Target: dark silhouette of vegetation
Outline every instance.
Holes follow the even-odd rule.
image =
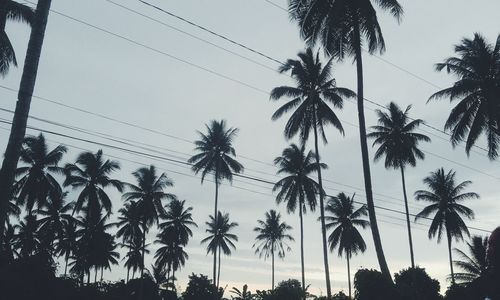
[[[230,292],[232,295],[231,296],[231,300],[254,300],[256,297],[256,295],[252,294],[251,291],[248,290],[248,285],[245,284],[241,290],[235,287],[232,288]]]
[[[222,297],[223,291],[222,289],[218,289],[215,285],[210,282],[206,276],[200,274],[199,276],[194,274],[189,276],[189,281],[185,291],[182,295],[183,300],[220,300]]]
[[[484,238],[480,236],[472,236],[470,242],[467,242],[467,246],[469,255],[463,251],[459,249],[455,248],[454,251],[460,256],[461,260],[453,261],[455,266],[463,271],[460,273],[455,273],[455,278],[458,282],[463,283],[469,283],[476,279],[485,273],[487,266],[487,256],[488,238],[486,237]]]
[[[415,263],[408,202],[404,170],[406,166],[416,167],[417,159],[424,159],[425,155],[418,147],[420,142],[430,142],[430,139],[425,135],[415,132],[415,130],[424,122],[420,119],[413,120],[408,116],[411,106],[408,106],[404,111],[392,101],[387,107],[388,112],[376,110],[379,125],[371,127],[372,131],[367,137],[375,139],[373,146],[380,145],[375,154],[375,162],[385,156],[385,168],[400,169],[401,173],[407,225],[411,263],[412,268],[415,268]]]
[[[397,300],[397,291],[395,287],[392,283],[392,279],[388,280],[381,272],[375,270],[361,269],[356,272],[354,277],[355,299],[360,300]]]
[[[426,273],[425,269],[417,267],[418,268],[410,268],[402,270],[398,273],[396,273],[394,278],[397,291],[400,299],[411,300],[419,300],[423,299],[430,300],[438,300],[442,299],[440,293],[440,285],[438,281],[432,278]]]
[[[424,184],[428,186],[428,190],[419,190],[415,192],[415,196],[416,200],[430,202],[431,204],[426,207],[417,215],[415,219],[424,218],[428,217],[433,214],[432,221],[428,233],[429,240],[437,236],[438,244],[441,240],[444,232],[447,239],[452,284],[455,284],[452,255],[452,238],[458,241],[463,240],[463,234],[469,236],[469,231],[461,216],[471,219],[475,218],[472,210],[459,203],[466,200],[479,198],[479,195],[473,192],[463,192],[472,182],[466,181],[456,184],[455,173],[452,169],[446,173],[443,168],[431,173],[431,174],[423,180]]]

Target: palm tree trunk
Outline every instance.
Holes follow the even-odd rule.
[[[452,239],[451,235],[447,229],[447,237],[448,247],[449,261],[450,265],[451,277],[452,285],[455,285],[455,279],[453,267],[452,252],[451,248],[452,249],[451,245],[452,243]]]
[[[175,270],[176,269],[172,268],[172,279],[171,277],[172,281],[171,279],[172,283],[172,287],[174,291],[175,289]]]
[[[143,244],[142,251],[142,263],[140,277],[140,283],[139,300],[143,300],[144,284],[143,276],[145,267],[145,248],[146,232],[146,228],[144,228],[143,237],[143,241],[142,239]]]
[[[303,299],[305,300],[305,275],[304,254],[304,239],[303,218],[303,210],[302,212],[303,207],[303,203],[302,199],[298,201],[300,205],[299,208],[300,228],[300,238],[301,258],[301,271],[302,279]]]
[[[101,267],[100,282],[104,281],[103,280],[103,271],[104,267]]]
[[[94,283],[98,282],[97,281],[98,268],[96,266],[95,269]]]
[[[324,214],[324,193],[322,183],[321,168],[319,167],[320,161],[319,155],[318,140],[317,125],[317,121],[316,110],[313,114],[314,134],[315,142],[316,162],[318,165],[317,174],[318,172],[318,182],[320,190],[320,196],[319,194],[320,204],[320,213],[321,225],[323,248],[323,255],[324,261],[325,275],[327,294],[327,298],[330,299],[331,297],[331,289],[329,269],[328,258],[327,240],[326,233],[326,228]]]
[[[275,268],[274,251],[274,242],[271,249],[272,263],[272,290],[274,290],[275,274]]]
[[[393,282],[385,257],[377,222],[373,197],[368,149],[367,142],[365,117],[364,114],[363,76],[363,68],[361,48],[360,30],[359,26],[354,26],[355,43],[356,47],[357,82],[358,87],[357,92],[357,101],[359,124],[360,140],[362,156],[365,189],[365,191],[370,223],[375,248],[380,268],[382,273],[387,280]],[[354,24],[359,23],[355,19]]]
[[[67,273],[68,262],[69,256],[69,251],[65,256],[65,266],[64,277],[66,277]]]
[[[87,272],[87,285],[91,284],[90,283],[90,275],[91,277],[90,272],[90,268]]]
[[[403,192],[404,196],[405,206],[406,218],[408,234],[409,244],[410,249],[411,263],[412,269],[415,269],[414,253],[413,248],[412,235],[411,230],[411,226],[409,212],[408,202],[406,188],[404,170],[403,166],[401,163],[400,167],[402,179]]]
[[[9,138],[5,152],[2,166],[0,170],[0,232],[2,232],[5,225],[6,218],[7,206],[12,195],[15,174],[22,144],[26,131],[26,127],[30,109],[31,102],[36,80],[41,52],[49,13],[51,4],[51,0],[39,0],[37,5],[34,24],[32,28],[27,50],[23,72],[20,84],[19,92]],[[0,234],[0,245],[3,241],[3,234]]]
[[[129,281],[130,269],[131,268],[127,267],[127,272],[126,283],[130,282]]]
[[[350,266],[350,256],[347,252],[346,258],[347,256],[347,263],[348,279],[348,285],[349,299],[352,299],[351,284]]]
[[[218,170],[216,167],[215,174],[215,196],[214,215],[214,223],[217,224],[218,210]],[[217,252],[218,248],[216,247],[215,247],[213,255],[214,255],[213,260],[213,283],[218,286],[217,281],[217,273],[216,275],[217,269],[216,271],[217,265]]]
[[[220,280],[221,263],[221,250],[219,247],[218,252],[218,267],[217,284],[217,289],[219,288]]]

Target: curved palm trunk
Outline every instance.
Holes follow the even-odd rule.
[[[415,264],[413,246],[412,238],[411,227],[409,212],[408,202],[406,188],[404,170],[403,165],[400,165],[401,174],[402,178],[402,182],[403,190],[405,205],[406,218],[408,234],[409,244],[410,249],[411,263],[412,269],[416,268],[415,267]]]
[[[319,194],[320,202],[320,213],[323,248],[323,255],[324,261],[325,275],[327,294],[327,298],[330,299],[331,297],[331,289],[329,269],[328,258],[327,240],[326,233],[326,228],[324,214],[324,194],[322,184],[321,168],[319,167],[320,161],[319,155],[318,142],[317,124],[316,111],[313,115],[315,146],[315,150],[316,162],[318,165],[317,174],[318,172],[318,182],[320,189],[320,196]]]
[[[452,253],[452,249],[451,245],[452,243],[452,239],[450,234],[448,230],[447,231],[447,237],[448,247],[449,261],[450,265],[451,277],[452,285],[455,285],[455,279],[453,266]]]
[[[305,276],[304,255],[304,239],[303,218],[303,211],[302,213],[303,202],[304,201],[300,200],[299,212],[300,224],[300,238],[301,258],[301,271],[302,279],[303,299],[305,300]]]
[[[348,285],[349,299],[352,299],[351,284],[350,266],[350,255],[349,253],[346,255],[347,259],[347,263],[348,279]]]
[[[214,215],[214,221],[217,225],[218,208],[218,170],[216,167],[215,176],[215,196]],[[213,265],[213,283],[218,287],[216,270],[217,266],[217,246],[214,250]]]
[[[275,274],[275,267],[274,250],[274,242],[271,249],[272,263],[272,290],[274,290]]]
[[[32,28],[27,50],[17,101],[10,134],[7,146],[5,151],[3,163],[0,172],[0,232],[2,232],[5,225],[6,218],[7,206],[12,195],[13,189],[13,185],[15,178],[15,174],[22,144],[26,131],[26,127],[29,114],[32,96],[34,90],[46,27],[51,4],[51,0],[38,0],[35,16],[35,22]],[[0,244],[3,240],[3,234],[0,234]]]
[[[393,282],[385,257],[377,222],[373,197],[368,149],[367,143],[366,128],[364,112],[363,77],[363,70],[360,31],[359,26],[354,26],[355,41],[356,47],[357,82],[358,87],[357,92],[357,101],[359,124],[360,140],[362,156],[364,179],[366,197],[370,223],[373,238],[379,264],[382,273],[387,280]]]
[[[220,280],[221,263],[221,251],[222,250],[218,249],[218,266],[217,283],[217,289],[219,288]]]

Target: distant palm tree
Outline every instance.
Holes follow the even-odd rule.
[[[290,139],[299,134],[301,143],[305,144],[311,131],[314,133],[316,164],[320,163],[318,143],[318,130],[325,144],[327,140],[324,125],[332,125],[343,134],[344,131],[340,121],[330,106],[342,110],[344,98],[355,97],[355,93],[346,88],[337,87],[335,79],[331,76],[332,64],[331,59],[323,66],[318,53],[314,55],[311,48],[307,48],[306,51],[298,54],[299,60],[290,59],[278,69],[280,73],[291,71],[291,76],[295,82],[295,86],[282,86],[274,88],[271,92],[270,97],[273,101],[284,97],[292,99],[277,110],[271,118],[276,121],[286,113],[293,112],[285,127],[284,133],[286,138]],[[331,297],[326,231],[324,217],[324,195],[322,184],[321,168],[317,168],[320,190],[319,194],[324,264],[328,296]]]
[[[173,228],[177,239],[176,243],[182,246],[187,245],[189,238],[193,235],[192,231],[190,227],[198,227],[196,223],[192,220],[192,212],[193,208],[189,207],[185,208],[185,200],[182,201],[178,200],[172,200],[168,205],[165,215],[161,218],[165,220],[165,221],[159,224],[160,230],[164,230],[168,228]]]
[[[86,215],[85,220],[89,222],[91,227],[100,221],[101,213],[103,209],[108,213],[111,212],[112,206],[111,200],[104,189],[108,187],[113,187],[121,193],[123,189],[123,182],[109,177],[112,173],[120,169],[120,165],[117,161],[109,160],[104,160],[102,150],[98,150],[96,153],[88,152],[82,152],[77,158],[75,164],[68,164],[65,166],[66,178],[63,184],[65,187],[70,186],[74,189],[81,189],[78,197],[75,203],[74,212],[78,212],[85,210]]]
[[[387,279],[392,281],[392,277],[387,265],[380,237],[374,206],[366,132],[366,125],[364,111],[364,93],[363,78],[362,45],[366,45],[368,54],[381,53],[385,50],[385,43],[378,20],[375,5],[380,9],[388,12],[399,20],[403,13],[403,9],[397,0],[360,0],[356,1],[348,0],[289,0],[289,7],[290,17],[298,23],[301,37],[311,46],[320,42],[326,53],[336,58],[343,59],[347,56],[353,56],[357,67],[357,99],[360,139],[366,195],[371,227],[376,251],[381,271]],[[331,292],[327,289],[327,296],[331,298]]]
[[[29,25],[34,24],[34,12],[29,6],[10,0],[4,0],[0,2],[0,75],[5,76],[9,71],[11,65],[17,66],[17,59],[11,42],[5,30],[7,21],[10,20],[25,23]]]
[[[119,238],[122,238],[123,244],[130,243],[135,240],[141,240],[143,236],[143,229],[141,221],[141,209],[137,201],[129,201],[124,204],[124,207],[120,208],[118,212],[119,212],[118,220],[115,225],[119,228],[115,235]]]
[[[29,136],[24,139],[23,146],[21,151],[20,160],[23,166],[17,168],[16,175],[22,177],[14,184],[14,190],[17,195],[16,199],[19,205],[25,205],[28,214],[31,214],[35,206],[42,207],[47,201],[49,196],[58,198],[62,192],[59,183],[52,175],[62,174],[64,169],[58,166],[67,150],[66,146],[60,145],[53,149],[49,150],[44,136],[41,134],[37,136]]]
[[[146,234],[151,226],[158,224],[159,218],[165,214],[165,210],[162,201],[165,200],[173,200],[177,199],[175,195],[165,192],[165,189],[173,186],[173,181],[167,177],[165,173],[158,175],[155,166],[151,165],[150,167],[144,167],[140,168],[131,174],[136,178],[137,185],[127,184],[127,186],[130,191],[123,194],[124,201],[137,200],[141,217],[142,231],[142,244],[143,252],[145,251],[146,239]],[[141,273],[141,278],[142,278],[144,271],[144,252]]]
[[[464,272],[455,274],[455,278],[462,283],[466,284],[471,282],[482,275],[486,271],[487,265],[487,255],[488,239],[487,237],[473,236],[470,242],[467,243],[469,255],[462,251],[456,248],[454,249],[457,254],[461,257],[461,260],[456,261],[452,262],[459,268]]]
[[[280,157],[275,158],[274,163],[279,169],[277,173],[287,175],[274,185],[273,191],[278,191],[276,198],[276,203],[286,202],[287,210],[288,213],[294,212],[298,206],[300,222],[300,238],[301,260],[302,286],[305,290],[304,241],[303,216],[308,206],[311,211],[314,211],[317,204],[316,195],[320,193],[321,188],[317,182],[309,176],[316,172],[317,168],[326,168],[325,164],[316,162],[314,152],[310,151],[306,154],[304,144],[300,148],[296,145],[292,144],[284,149]]]
[[[19,251],[15,247],[16,238],[16,234],[14,226],[9,223],[7,223],[3,233],[4,237],[3,241],[0,245],[0,265],[6,265],[11,262],[15,259],[19,257],[20,255]]]
[[[58,243],[59,240],[64,239],[64,235],[65,223],[71,223],[73,218],[71,215],[74,207],[74,202],[66,202],[67,191],[55,196],[51,196],[43,208],[36,210],[36,214],[41,217],[38,221],[38,232],[47,240],[44,244],[54,250],[54,245]]]
[[[245,284],[241,290],[237,289],[239,288],[233,287],[230,291],[230,293],[234,294],[236,296],[231,296],[231,300],[254,300],[255,298],[253,294],[248,290],[248,286]]]
[[[327,204],[326,211],[329,214],[325,218],[327,222],[327,229],[332,230],[332,231],[328,239],[330,246],[330,251],[334,252],[334,249],[338,247],[338,253],[339,257],[344,255],[347,260],[348,277],[349,295],[349,299],[352,299],[351,286],[350,263],[351,257],[359,252],[364,253],[366,250],[366,246],[365,241],[356,227],[360,227],[364,229],[369,226],[369,222],[361,218],[367,215],[367,207],[364,205],[357,209],[355,209],[354,202],[354,196],[350,197],[343,193],[339,193],[336,197],[332,197]]]
[[[100,281],[104,280],[103,279],[103,269],[111,270],[111,265],[117,265],[120,257],[119,252],[115,251],[117,247],[114,236],[106,232],[100,232],[98,238],[99,243],[97,243],[97,253],[96,270],[100,269],[101,273],[100,277]]]
[[[17,232],[15,236],[14,242],[13,246],[20,255],[22,257],[28,257],[42,250],[41,243],[38,232],[38,226],[36,216],[32,215],[26,215],[24,220],[19,221],[19,224],[15,225],[14,228]]]
[[[143,252],[148,255],[150,251],[146,248],[148,247],[143,247],[142,242],[142,237],[138,239],[132,239],[127,243],[121,245],[128,249],[126,254],[124,258],[125,262],[124,264],[127,270],[127,283],[129,279],[130,270],[132,270],[132,280],[135,276],[135,273],[139,270],[143,270],[143,260],[142,262]]]
[[[200,171],[202,184],[207,174],[213,173],[215,184],[215,193],[214,216],[216,221],[218,214],[218,189],[224,178],[232,183],[233,175],[243,172],[244,168],[236,159],[236,154],[233,143],[239,129],[233,127],[227,128],[225,120],[218,121],[212,120],[209,125],[205,124],[207,133],[198,132],[200,139],[195,141],[195,151],[198,152],[187,161],[192,165],[192,169],[197,175]],[[217,249],[215,249],[213,261],[213,279],[215,285],[216,279]]]
[[[472,182],[467,180],[456,185],[455,172],[452,170],[446,173],[443,168],[436,170],[422,181],[427,185],[428,190],[419,190],[415,192],[415,199],[421,201],[425,201],[433,203],[426,207],[417,215],[415,219],[426,218],[433,214],[432,221],[428,233],[429,240],[437,235],[437,241],[440,242],[444,230],[446,235],[448,243],[448,249],[452,283],[456,283],[453,269],[452,250],[452,238],[458,241],[463,240],[463,234],[470,235],[467,227],[461,216],[471,219],[475,218],[472,210],[465,206],[458,203],[466,200],[479,198],[479,195],[473,192],[468,192],[462,193]]]
[[[175,227],[171,226],[166,228],[157,235],[158,239],[154,242],[162,246],[156,251],[155,256],[156,260],[155,265],[156,265],[167,270],[167,283],[172,279],[171,285],[175,288],[175,272],[185,265],[186,260],[189,258],[188,254],[185,252],[183,246],[180,242],[179,233]],[[170,272],[172,272],[172,276],[170,276]]]
[[[281,258],[285,257],[285,252],[291,250],[290,246],[285,242],[290,241],[294,241],[293,237],[288,232],[293,228],[284,222],[281,222],[281,215],[274,210],[271,210],[265,213],[265,220],[257,220],[259,226],[254,228],[254,230],[257,234],[256,239],[256,243],[251,247],[256,248],[255,253],[262,257],[266,258],[271,257],[272,261],[272,290],[274,290],[274,285],[275,253]]]
[[[500,92],[500,34],[494,44],[489,44],[482,35],[476,33],[473,39],[464,38],[455,48],[456,57],[447,58],[444,62],[436,65],[436,71],[444,70],[455,75],[459,79],[452,86],[444,89],[432,95],[429,100],[444,98],[448,98],[452,101],[458,100],[459,102],[452,110],[445,124],[445,129],[451,131],[451,140],[453,147],[465,140],[466,153],[469,154],[471,149],[475,144],[480,135],[484,132],[488,145],[488,156],[492,159],[498,157],[498,149],[500,142],[500,108],[498,104],[498,96]]]
[[[62,223],[63,227],[63,233],[62,238],[60,238],[56,241],[55,248],[56,253],[60,256],[64,256],[65,262],[64,276],[68,275],[67,274],[67,270],[69,258],[75,255],[78,246],[77,242],[78,238],[77,229],[77,221],[72,218]]]
[[[403,111],[396,103],[392,102],[387,106],[388,112],[376,110],[379,126],[371,126],[372,132],[368,134],[368,138],[375,138],[373,146],[380,145],[375,154],[375,162],[385,156],[385,168],[400,169],[401,173],[407,225],[410,252],[411,264],[412,268],[415,268],[415,264],[409,212],[404,170],[407,165],[414,167],[416,166],[417,159],[424,159],[425,155],[418,147],[420,142],[430,142],[430,138],[425,135],[414,132],[424,122],[420,119],[412,119],[408,116],[411,106],[409,106]]]
[[[228,213],[222,214],[219,210],[217,218],[213,216],[209,216],[210,221],[205,223],[209,228],[205,231],[210,234],[200,242],[203,244],[207,243],[207,253],[218,253],[218,275],[214,284],[217,288],[219,287],[220,273],[221,261],[221,257],[220,253],[222,252],[226,255],[231,255],[231,249],[236,249],[234,242],[238,241],[238,237],[230,231],[239,225],[235,222],[230,222],[229,215]]]

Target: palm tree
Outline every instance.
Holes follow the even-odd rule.
[[[474,214],[472,210],[465,206],[459,203],[469,199],[475,199],[479,198],[479,194],[472,192],[461,193],[473,182],[467,180],[456,185],[455,172],[451,170],[445,174],[443,167],[432,173],[422,181],[426,184],[429,190],[419,190],[415,192],[415,199],[421,201],[425,201],[433,203],[426,207],[416,216],[415,220],[422,218],[426,218],[433,214],[432,221],[428,233],[429,240],[437,235],[437,241],[440,242],[444,230],[447,238],[449,259],[452,283],[456,283],[453,269],[452,250],[452,238],[458,241],[463,240],[463,234],[470,235],[467,227],[462,218],[463,217],[470,219],[474,219]]]
[[[302,282],[302,286],[305,290],[304,243],[303,216],[308,206],[311,211],[314,211],[317,204],[316,195],[320,193],[321,189],[318,183],[309,177],[319,168],[327,169],[326,164],[315,161],[316,155],[311,151],[305,153],[305,144],[300,147],[292,143],[290,146],[284,149],[280,157],[275,158],[274,163],[279,169],[277,174],[285,174],[286,176],[277,182],[273,187],[273,191],[279,191],[276,197],[276,203],[286,202],[287,210],[288,213],[295,212],[296,208],[299,207],[300,231],[301,264]]]
[[[5,76],[9,71],[11,65],[17,66],[17,59],[11,42],[5,30],[6,24],[8,20],[25,23],[31,26],[34,21],[34,12],[29,6],[10,0],[5,0],[0,3],[0,76]]]
[[[486,270],[488,264],[487,261],[487,256],[488,238],[479,236],[473,236],[467,244],[470,255],[468,255],[461,250],[454,248],[455,252],[461,257],[461,260],[456,261],[452,262],[459,268],[464,272],[455,274],[455,278],[459,281],[466,284],[472,282],[477,278],[483,275]]]
[[[453,74],[459,79],[452,86],[444,89],[432,95],[429,100],[444,98],[449,98],[451,102],[458,100],[458,104],[453,108],[445,124],[445,130],[451,130],[451,140],[453,147],[464,140],[467,155],[481,134],[485,133],[488,145],[488,156],[492,159],[497,158],[500,139],[500,109],[498,105],[498,95],[500,91],[500,35],[498,36],[495,44],[489,44],[482,35],[476,33],[473,39],[464,38],[461,43],[455,46],[455,52],[457,56],[448,58],[442,63],[436,64],[436,70],[441,72],[444,68],[449,73]]]
[[[176,243],[182,246],[186,246],[190,238],[193,234],[190,226],[198,227],[196,223],[192,220],[192,207],[185,208],[185,200],[182,201],[178,200],[172,200],[168,205],[165,215],[162,218],[166,221],[159,224],[160,230],[165,230],[168,228],[173,228],[175,235],[177,240]]]
[[[13,186],[15,179],[17,164],[19,159],[23,141],[26,133],[26,127],[29,114],[32,97],[34,90],[44,37],[48,16],[50,10],[51,0],[39,0],[37,4],[35,15],[32,24],[32,29],[27,49],[25,62],[18,95],[18,100],[15,110],[11,130],[4,155],[2,166],[0,170],[0,200],[0,227],[4,227],[6,216],[7,206],[13,194]],[[0,234],[0,245],[4,237]]]
[[[248,286],[245,284],[241,290],[237,289],[239,288],[233,287],[230,292],[231,293],[235,295],[236,296],[231,296],[231,300],[254,300],[255,298],[253,294],[248,290]]]
[[[21,257],[28,257],[42,250],[41,243],[38,232],[38,226],[36,218],[34,215],[26,215],[24,219],[19,222],[19,224],[15,225],[14,230],[18,231],[15,237],[13,246],[19,253]]]
[[[111,212],[112,206],[111,200],[104,190],[106,187],[113,187],[121,193],[123,189],[123,183],[118,180],[109,177],[112,173],[120,169],[120,165],[117,161],[109,160],[104,160],[102,150],[98,150],[96,153],[88,152],[83,152],[78,156],[75,164],[68,164],[65,166],[66,178],[63,184],[65,187],[70,186],[74,189],[81,189],[80,193],[75,203],[74,212],[78,212],[84,209],[86,214],[85,220],[91,223],[90,226],[94,225],[100,221],[101,213],[103,209],[108,213]]]
[[[115,235],[119,238],[122,238],[123,243],[126,244],[134,240],[138,240],[142,239],[143,235],[142,225],[141,220],[141,212],[140,207],[136,201],[125,202],[124,206],[118,210],[120,214],[116,223],[118,230]]]
[[[385,168],[400,169],[401,173],[407,225],[411,264],[412,268],[415,268],[415,264],[411,229],[409,212],[404,170],[407,165],[414,167],[416,166],[417,159],[424,159],[425,155],[418,147],[420,142],[430,142],[430,138],[425,135],[414,132],[424,122],[420,119],[411,120],[408,115],[411,106],[406,107],[404,113],[396,103],[392,102],[387,106],[387,112],[376,110],[379,125],[370,127],[373,131],[366,136],[375,139],[373,146],[380,145],[375,154],[375,162],[385,156]]]
[[[70,257],[74,256],[77,250],[77,242],[78,238],[77,229],[77,221],[73,218],[67,219],[69,220],[62,222],[63,228],[63,232],[62,237],[57,240],[54,247],[57,255],[64,256],[65,260],[65,264],[64,275],[65,277],[67,275],[67,271],[68,263]]]
[[[130,240],[128,243],[120,245],[122,246],[128,249],[128,250],[124,258],[125,262],[124,264],[127,270],[127,283],[129,280],[129,274],[132,269],[132,280],[135,276],[135,272],[143,269],[143,260],[142,262],[143,253],[148,254],[150,252],[147,248],[142,246],[142,237]]]
[[[219,185],[225,179],[232,183],[233,175],[243,172],[244,168],[236,159],[236,154],[233,143],[239,129],[232,127],[228,128],[225,120],[218,121],[212,120],[209,125],[206,125],[207,134],[197,131],[201,139],[194,142],[196,146],[195,151],[198,152],[187,161],[192,165],[192,170],[197,174],[201,171],[201,182],[202,184],[207,174],[213,173],[215,184],[215,193],[214,216],[216,219],[218,216],[218,191]],[[213,261],[213,271],[214,285],[216,281],[216,276],[217,254],[215,249]]]
[[[295,82],[295,86],[282,86],[274,88],[271,92],[270,97],[273,101],[284,97],[292,99],[277,110],[272,116],[272,120],[277,120],[286,113],[293,111],[285,127],[284,133],[286,138],[290,139],[299,134],[300,140],[304,145],[307,141],[310,133],[313,130],[317,165],[320,161],[318,143],[318,130],[321,135],[323,142],[327,143],[324,125],[331,124],[343,134],[344,130],[338,117],[329,105],[330,104],[335,108],[342,109],[344,98],[354,97],[355,93],[348,89],[337,87],[335,79],[331,76],[332,64],[331,59],[323,66],[319,58],[319,52],[315,56],[311,48],[307,48],[305,52],[298,53],[299,60],[290,59],[278,69],[280,73],[291,71],[291,76]],[[317,172],[320,189],[319,195],[323,246],[324,265],[328,296],[332,296],[330,284],[326,232],[324,218],[324,193],[322,187],[322,181],[321,168],[317,168]]]
[[[25,205],[29,215],[35,206],[42,207],[47,201],[49,196],[53,198],[59,198],[62,191],[58,182],[52,175],[63,173],[63,168],[58,165],[67,150],[66,146],[60,145],[49,151],[45,138],[42,134],[36,136],[29,136],[24,139],[23,146],[19,160],[25,165],[16,169],[16,175],[22,177],[14,184],[14,190],[17,195],[16,199],[19,205]]]
[[[363,64],[362,59],[362,44],[368,45],[367,52],[371,54],[378,52],[382,53],[385,49],[385,44],[381,28],[378,22],[376,10],[374,4],[380,9],[389,12],[399,21],[403,13],[403,9],[397,0],[360,0],[356,1],[348,0],[289,0],[289,10],[291,18],[298,23],[301,35],[309,45],[314,45],[317,41],[321,43],[327,54],[339,59],[343,59],[347,56],[354,56],[357,68],[357,102],[361,150],[362,155],[365,190],[372,233],[380,268],[386,279],[392,281],[383,250],[376,218],[371,179],[364,110]]]
[[[3,233],[4,237],[3,243],[0,246],[0,265],[4,266],[11,262],[20,256],[20,254],[17,250],[15,246],[16,238],[16,234],[14,226],[9,223],[7,223]]]
[[[159,238],[154,242],[162,246],[156,251],[155,256],[156,260],[155,265],[156,265],[167,270],[167,281],[168,283],[170,278],[172,280],[171,284],[174,288],[175,286],[174,282],[175,278],[175,272],[185,265],[185,262],[189,257],[184,250],[183,246],[180,242],[180,237],[178,232],[175,227],[171,226],[162,230],[157,236]],[[170,272],[172,272],[172,276],[170,276]]]
[[[111,265],[117,265],[120,256],[118,252],[115,251],[117,247],[114,236],[106,232],[100,232],[98,237],[96,262],[96,271],[99,267],[101,272],[100,279],[101,283],[103,279],[103,270],[106,269],[111,270]]]
[[[294,241],[293,237],[287,233],[287,232],[293,228],[284,222],[281,222],[281,215],[274,210],[271,210],[265,213],[265,220],[257,220],[259,226],[254,228],[254,230],[257,234],[256,238],[256,242],[252,247],[256,247],[255,253],[262,257],[266,258],[271,257],[272,261],[272,290],[274,290],[274,277],[275,253],[281,258],[284,258],[285,252],[292,250],[285,241]]]
[[[234,242],[238,241],[238,237],[230,231],[239,225],[235,222],[230,222],[229,215],[228,213],[222,214],[219,210],[217,218],[209,215],[210,221],[205,223],[209,228],[205,231],[210,234],[200,242],[203,244],[207,243],[207,253],[218,253],[218,258],[219,262],[218,267],[218,275],[214,284],[218,289],[219,285],[220,275],[221,257],[220,253],[222,252],[226,255],[231,255],[231,249],[235,250],[236,248]]]
[[[165,200],[175,200],[177,199],[175,195],[165,192],[165,188],[173,186],[173,181],[167,177],[166,173],[163,173],[158,176],[155,166],[151,165],[150,167],[143,167],[138,169],[132,173],[137,182],[137,185],[127,184],[127,186],[130,191],[123,194],[124,201],[137,200],[139,208],[143,235],[142,240],[143,255],[142,260],[141,279],[144,272],[144,252],[146,248],[146,235],[150,227],[158,223],[159,218],[165,214],[165,210],[162,201]]]
[[[354,202],[354,195],[350,197],[343,193],[339,193],[336,197],[332,197],[327,204],[326,211],[330,214],[326,216],[327,224],[327,229],[332,230],[332,231],[328,239],[330,246],[330,251],[334,252],[334,249],[338,247],[338,253],[339,257],[345,255],[347,262],[348,275],[349,295],[349,299],[351,299],[351,286],[350,263],[351,257],[359,252],[364,253],[366,250],[366,244],[357,227],[364,229],[369,226],[369,222],[361,218],[367,215],[367,207],[364,205],[357,209],[355,209]]]

